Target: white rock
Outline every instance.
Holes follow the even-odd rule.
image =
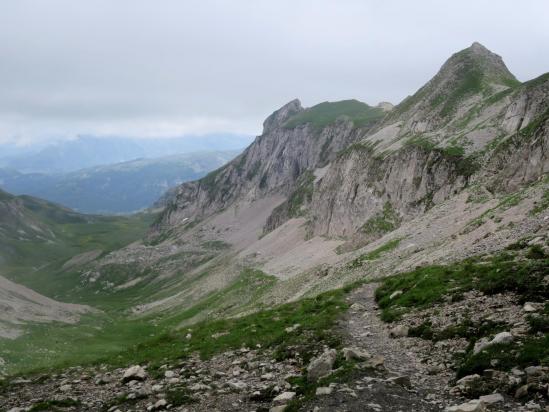
[[[369,353],[358,348],[354,347],[347,347],[342,350],[344,358],[348,361],[353,360],[365,360],[370,358],[371,357]]]
[[[228,381],[227,384],[231,389],[239,391],[247,388],[247,384],[246,383],[235,379],[235,380]]]
[[[391,300],[392,300],[399,296],[403,294],[403,291],[402,290],[398,290],[394,292],[389,296],[390,301]]]
[[[167,405],[167,401],[164,399],[159,399],[154,405],[154,409],[157,410],[164,409]]]
[[[321,378],[330,374],[337,355],[336,349],[330,349],[325,352],[317,358],[313,359],[307,367],[308,379],[312,381],[315,381]]]
[[[483,395],[485,396],[480,396],[479,400],[480,400],[486,404],[490,405],[491,404],[499,403],[500,402],[504,402],[504,398],[501,394],[497,393],[493,393],[495,394]]]
[[[536,312],[537,310],[535,306],[531,303],[530,302],[526,302],[523,307],[523,310],[526,312]]]
[[[331,387],[317,387],[316,390],[316,395],[318,396],[325,395],[329,395],[333,392],[333,388]]]
[[[175,376],[175,372],[171,371],[172,370],[167,370],[166,372],[165,370],[164,377],[169,379],[170,378],[176,377]]]
[[[72,385],[68,384],[67,384],[60,386],[59,390],[62,392],[68,392],[72,390]]]
[[[126,370],[123,376],[123,381],[128,382],[126,381],[137,380],[145,380],[147,375],[146,374],[145,370],[140,366],[136,365],[131,367]]]
[[[301,325],[299,324],[294,324],[293,326],[285,328],[285,330],[287,333],[291,333],[295,331],[301,327]]]
[[[499,333],[492,339],[491,344],[507,344],[511,343],[514,339],[513,335],[511,333],[507,332],[503,332]]]
[[[408,336],[409,328],[403,325],[398,325],[390,330],[389,333],[390,337],[396,338],[400,337],[404,337]]]
[[[275,403],[279,403],[279,404],[287,402],[292,400],[296,396],[296,392],[283,392],[274,398],[273,401]]]
[[[484,403],[480,400],[472,400],[468,402],[458,405],[447,407],[444,412],[485,412],[486,410]]]

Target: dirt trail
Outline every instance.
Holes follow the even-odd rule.
[[[328,397],[318,397],[305,409],[312,410],[316,407],[318,412],[357,412],[361,411],[388,412],[422,412],[441,411],[448,403],[448,396],[441,391],[446,381],[441,375],[430,376],[417,354],[410,350],[411,339],[394,339],[389,336],[389,329],[379,316],[380,312],[375,302],[374,295],[377,284],[367,284],[355,290],[348,298],[351,308],[340,324],[344,334],[346,346],[359,348],[374,357],[382,356],[384,360],[384,370],[377,372],[367,369],[361,371],[345,386],[335,391]],[[389,382],[388,379],[405,376],[410,378],[411,386]]]

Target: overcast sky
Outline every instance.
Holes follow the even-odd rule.
[[[0,5],[0,142],[34,141],[85,134],[139,136],[164,136],[225,131],[259,134],[264,117],[296,96],[306,107],[323,101],[356,98],[372,105],[384,100],[397,103],[428,80],[451,54],[478,41],[501,56],[521,82],[549,71],[549,1],[457,1],[275,0],[221,1],[149,0],[1,0]]]

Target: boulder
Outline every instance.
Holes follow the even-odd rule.
[[[280,394],[273,399],[273,402],[279,404],[283,404],[292,400],[296,396],[296,392],[284,392]]]
[[[317,387],[316,389],[316,393],[314,393],[318,396],[326,395],[330,395],[333,391],[333,388],[331,387]]]
[[[409,328],[403,325],[398,325],[390,330],[389,333],[390,337],[395,338],[408,336]]]
[[[512,342],[513,342],[514,338],[512,334],[508,332],[502,332],[497,334],[496,334],[494,338],[492,339],[491,344],[508,344]]]
[[[307,368],[307,372],[308,380],[312,381],[316,381],[319,379],[328,375],[332,372],[333,365],[336,359],[337,353],[335,349],[331,349],[326,351],[321,355],[317,358],[313,359],[310,363]]]
[[[497,393],[493,393],[495,394],[491,394],[478,397],[481,401],[488,405],[504,402],[504,398],[501,394]]]
[[[473,352],[476,354],[489,347],[496,344],[507,344],[512,343],[514,339],[513,335],[509,332],[501,332],[496,334],[494,338],[490,340],[486,338],[479,339],[475,344]]]
[[[137,365],[136,365],[127,369],[124,373],[123,378],[123,382],[126,382],[134,380],[141,380],[141,381],[146,379],[147,375],[145,371],[141,366]]]
[[[472,400],[466,403],[458,405],[450,406],[445,409],[445,412],[483,412],[487,410],[483,401],[476,399],[478,400]]]
[[[401,375],[403,376],[392,377],[388,379],[387,378],[387,382],[391,383],[408,388],[410,388],[411,384],[410,377],[405,375]]]
[[[342,350],[344,358],[348,361],[355,360],[361,361],[369,359],[371,357],[369,353],[358,348],[354,347],[347,347]]]
[[[515,398],[519,399],[527,396],[528,395],[529,385],[527,384],[525,385],[523,385],[518,388],[515,393]]]

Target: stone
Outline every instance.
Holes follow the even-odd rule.
[[[474,346],[473,352],[476,354],[480,353],[483,350],[490,346],[490,340],[487,338],[482,338],[478,340],[477,341]]]
[[[288,402],[295,398],[296,394],[296,392],[284,392],[280,394],[273,399],[273,402],[276,403],[280,404]]]
[[[515,398],[519,399],[527,396],[528,395],[529,385],[527,384],[525,385],[523,385],[518,388],[515,393]]]
[[[476,399],[478,400],[472,400],[466,403],[458,405],[450,406],[445,409],[445,412],[483,412],[487,410],[483,401]]]
[[[195,383],[195,384],[189,387],[189,390],[196,392],[201,391],[207,391],[212,389],[211,387],[202,383]]]
[[[482,412],[486,411],[486,407],[485,407],[483,402],[479,399],[474,399],[474,400],[464,403],[460,405],[449,406],[443,411],[448,412]]]
[[[392,300],[403,294],[403,291],[402,290],[398,290],[394,292],[389,296],[389,299]]]
[[[316,390],[315,394],[318,396],[326,395],[330,395],[333,391],[333,388],[331,387],[317,387]]]
[[[244,390],[246,389],[248,385],[246,383],[239,380],[234,379],[227,382],[227,386],[232,389],[238,391]]]
[[[535,312],[537,311],[536,307],[531,303],[530,302],[526,302],[523,307],[523,310],[528,313]]]
[[[387,378],[387,382],[391,383],[408,388],[410,388],[411,384],[410,377],[405,375],[401,375],[403,376],[392,377],[388,379]]]
[[[164,377],[169,379],[175,377],[176,373],[170,370],[167,370],[166,372],[165,370]]]
[[[370,354],[367,352],[355,347],[347,347],[342,350],[344,358],[348,361],[355,360],[362,361],[370,358]]]
[[[294,324],[293,326],[285,328],[285,330],[287,333],[291,333],[295,331],[301,327],[301,325],[299,324]]]
[[[280,406],[275,406],[269,409],[269,412],[284,412],[285,408],[286,410],[287,405],[278,405]]]
[[[389,336],[393,338],[406,337],[408,336],[409,328],[403,325],[398,325],[390,330],[389,332]]]
[[[68,384],[67,384],[60,386],[59,390],[62,392],[68,392],[72,390],[72,385]]]
[[[496,334],[494,338],[490,340],[486,338],[479,339],[475,344],[473,352],[476,354],[489,347],[496,344],[507,344],[512,343],[514,339],[513,335],[509,332],[501,332]]]
[[[512,334],[508,332],[502,332],[495,335],[495,336],[490,343],[493,345],[494,344],[508,344],[512,342],[513,342],[514,338]]]
[[[309,381],[315,381],[330,374],[337,355],[336,349],[331,349],[326,351],[321,355],[317,358],[313,359],[310,363],[307,368],[307,376]]]
[[[165,409],[168,403],[167,402],[165,399],[160,399],[154,404],[153,409],[156,410],[160,410]]]
[[[479,399],[486,404],[489,405],[497,403],[504,402],[504,398],[502,395],[498,393],[493,393],[495,394],[483,395],[485,396],[480,396]]]
[[[123,378],[123,382],[126,382],[134,380],[141,380],[141,381],[146,379],[147,375],[145,371],[141,366],[137,365],[136,365],[127,369],[124,373]]]

